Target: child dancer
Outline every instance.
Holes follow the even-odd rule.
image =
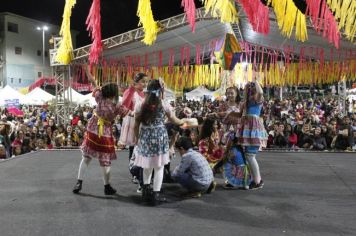
[[[82,190],[83,175],[93,157],[98,159],[103,172],[104,190],[105,195],[112,195],[116,193],[115,189],[110,186],[110,172],[111,160],[116,159],[115,146],[112,130],[112,124],[117,115],[123,116],[127,115],[130,111],[122,105],[116,103],[118,100],[118,88],[117,84],[109,83],[101,87],[97,87],[94,78],[90,74],[87,70],[87,75],[96,88],[93,92],[97,105],[93,116],[88,122],[85,138],[81,147],[83,157],[79,167],[77,183],[73,189],[73,193],[77,194]]]
[[[261,178],[260,171],[258,163],[256,159],[256,155],[260,148],[266,145],[267,137],[268,137],[264,127],[262,118],[260,116],[261,111],[263,104],[263,91],[261,87],[257,81],[246,84],[244,97],[245,99],[244,111],[243,114],[241,132],[240,143],[245,149],[245,153],[246,159],[249,165],[252,176],[254,181],[250,184],[249,189],[255,189],[262,188],[264,183]]]
[[[135,160],[135,165],[139,166],[143,168],[143,178],[144,184],[142,192],[142,201],[156,205],[167,200],[160,195],[160,191],[163,179],[164,169],[164,165],[168,164],[170,160],[169,155],[169,140],[166,128],[164,124],[166,115],[170,121],[175,124],[180,125],[184,124],[183,120],[179,120],[174,114],[169,104],[163,100],[164,87],[162,82],[158,80],[151,80],[148,85],[143,103],[137,105],[135,109],[135,136],[137,140],[137,145],[134,150]],[[150,191],[150,183],[153,170],[154,168],[153,193]]]
[[[134,111],[135,104],[143,102],[144,96],[143,90],[147,87],[147,75],[143,73],[139,73],[135,76],[133,85],[124,92],[123,96],[122,105],[131,111]],[[129,146],[129,159],[131,159],[133,153],[134,145],[135,145],[134,134],[135,118],[129,115],[123,119],[122,128],[120,136],[119,142],[124,145]]]

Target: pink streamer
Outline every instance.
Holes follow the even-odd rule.
[[[269,32],[270,28],[269,11],[268,7],[263,4],[260,0],[239,0],[242,5],[247,16],[251,24],[254,31],[260,33],[267,35]]]
[[[322,36],[328,39],[329,43],[333,43],[337,49],[339,48],[340,44],[340,32],[339,32],[337,23],[331,11],[328,7],[325,0],[306,0],[307,5],[307,9],[306,14],[310,16],[313,22],[314,27],[319,34],[322,29],[323,29],[323,34]]]
[[[199,65],[201,64],[201,57],[200,59],[201,52],[201,48],[200,44],[197,44],[196,47],[196,64]]]
[[[98,64],[99,60],[99,57],[102,52],[101,31],[101,26],[100,5],[100,0],[93,0],[93,2],[91,6],[89,14],[86,21],[87,26],[87,30],[88,30],[90,35],[93,42],[91,46],[90,51],[89,60],[91,66],[93,63]]]
[[[184,7],[184,10],[187,16],[187,19],[192,28],[192,32],[195,32],[195,16],[196,8],[194,0],[182,0],[182,4],[181,2],[182,7]]]
[[[171,48],[169,51],[169,73],[171,74],[173,72],[174,60],[174,49]]]

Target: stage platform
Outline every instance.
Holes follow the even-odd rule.
[[[171,202],[154,208],[140,204],[140,195],[136,193],[136,186],[131,181],[128,169],[128,152],[120,151],[118,160],[113,162],[112,171],[112,184],[118,191],[118,196],[104,196],[101,171],[98,162],[92,161],[84,181],[82,195],[74,195],[71,191],[76,181],[76,174],[81,157],[80,150],[62,151],[41,151],[0,162],[0,214],[1,236],[20,235],[38,236],[59,235],[71,236],[84,235],[123,235],[127,236],[138,235],[194,235],[274,235],[356,235],[356,153],[309,153],[287,152],[282,153],[266,152],[260,154],[258,158],[265,185],[263,189],[257,191],[227,190],[222,189],[223,180],[220,175],[217,179],[219,185],[214,193],[198,199],[181,200],[178,196],[182,191],[177,184],[164,184],[163,189]]]

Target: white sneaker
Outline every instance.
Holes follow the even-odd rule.
[[[136,177],[135,175],[132,179],[132,182],[135,184],[139,184],[139,182],[137,178]]]
[[[141,194],[142,192],[142,188],[139,184],[138,186],[138,190],[137,188],[136,192]]]

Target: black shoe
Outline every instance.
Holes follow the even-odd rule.
[[[208,194],[209,194],[215,191],[217,183],[214,181],[212,181],[209,187],[206,192]]]
[[[168,175],[164,177],[163,182],[164,183],[174,183],[174,182],[173,178],[169,175]]]
[[[82,180],[78,180],[72,191],[73,191],[74,194],[77,194],[81,191],[82,187],[82,183],[83,181]]]
[[[162,203],[167,202],[167,199],[165,197],[161,196],[159,191],[155,191],[153,192],[153,196],[152,203],[151,201],[152,206],[156,206]]]
[[[234,186],[229,183],[224,183],[226,184],[222,187],[225,189],[232,190],[234,190],[238,188]]]
[[[261,179],[259,184],[257,184],[254,182],[253,182],[249,185],[249,189],[251,190],[255,190],[263,188],[264,184],[263,180]]]
[[[143,202],[149,203],[150,202],[151,202],[153,198],[153,194],[152,190],[150,186],[150,184],[145,184],[144,186],[143,184],[142,191],[142,198]]]
[[[105,195],[113,195],[117,192],[116,189],[112,188],[110,184],[106,184],[108,185],[104,185],[104,191]]]

